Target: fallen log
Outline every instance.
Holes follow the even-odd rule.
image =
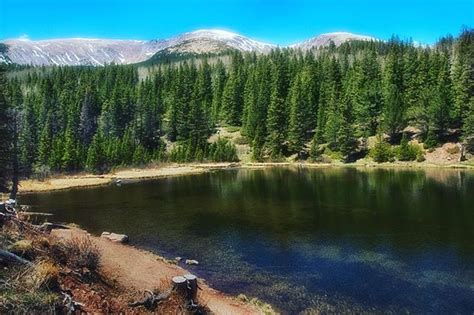
[[[21,211],[17,213],[20,215],[31,216],[50,216],[54,215],[52,213],[38,212],[31,212],[25,211]]]
[[[31,266],[33,265],[31,262],[17,255],[7,251],[0,249],[0,259],[12,262],[19,264]]]
[[[61,224],[51,223],[47,222],[40,225],[36,225],[35,227],[41,231],[48,233],[49,233],[53,230],[51,229],[69,229],[69,227],[65,225]]]

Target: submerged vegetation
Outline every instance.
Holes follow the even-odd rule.
[[[474,127],[473,30],[465,29],[457,38],[445,37],[432,47],[421,47],[393,38],[388,41],[350,41],[338,47],[334,45],[307,52],[291,49],[275,50],[265,56],[251,53],[227,52],[231,56],[200,57],[155,65],[147,69],[147,75],[139,77],[139,66],[68,67],[34,68],[12,73],[6,85],[7,97],[12,109],[16,133],[17,154],[21,172],[28,177],[36,172],[89,170],[95,172],[105,172],[118,165],[142,165],[154,161],[236,161],[237,157],[235,144],[223,139],[211,144],[208,139],[221,126],[239,127],[255,161],[280,160],[294,154],[300,159],[320,160],[322,152],[330,152],[346,163],[367,154],[367,139],[379,134],[376,147],[370,149],[369,155],[377,161],[389,161],[396,157],[400,160],[423,160],[423,148],[409,143],[409,136],[423,143],[426,149],[447,141],[464,141],[468,150],[473,148]],[[416,134],[406,134],[406,127],[416,128]],[[391,147],[395,144],[400,144],[399,150]]]

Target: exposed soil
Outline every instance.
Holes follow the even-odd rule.
[[[101,274],[109,281],[113,281],[113,288],[126,293],[120,296],[114,297],[112,288],[108,293],[109,298],[104,305],[101,298],[106,294],[99,289],[85,290],[83,286],[77,284],[77,289],[73,292],[75,299],[79,302],[93,303],[95,310],[107,312],[120,310],[124,312],[124,299],[139,299],[145,290],[158,290],[162,292],[169,289],[171,277],[190,273],[179,266],[166,262],[163,258],[148,252],[126,245],[115,243],[99,237],[90,236],[84,231],[77,229],[69,229],[67,230],[53,230],[52,234],[62,239],[71,239],[77,237],[89,237],[99,250],[101,255]],[[200,302],[204,304],[213,312],[217,314],[259,314],[263,313],[255,306],[239,301],[211,288],[200,279],[199,284],[200,288],[199,297]],[[129,313],[137,310],[131,309],[125,311]]]

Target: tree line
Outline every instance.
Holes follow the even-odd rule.
[[[336,152],[344,162],[366,153],[367,139],[375,135],[382,144],[401,144],[408,150],[405,130],[414,127],[426,147],[433,147],[453,137],[472,144],[474,134],[474,31],[465,28],[458,37],[446,36],[430,47],[420,47],[394,37],[388,41],[353,41],[304,52],[291,49],[277,49],[266,55],[232,52],[229,58],[198,58],[165,63],[155,67],[145,76],[140,76],[137,66],[73,67],[55,67],[16,71],[1,85],[5,87],[5,101],[13,110],[15,150],[21,172],[26,176],[45,168],[57,171],[77,171],[85,169],[96,172],[104,172],[115,166],[146,164],[153,161],[237,161],[236,147],[224,138],[210,144],[208,140],[219,126],[238,126],[251,148],[252,158],[258,161],[278,160],[290,155],[318,160],[324,151]],[[406,151],[401,156],[417,156]]]

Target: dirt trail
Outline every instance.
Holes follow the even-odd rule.
[[[142,292],[148,289],[158,288],[166,290],[172,276],[188,274],[189,272],[179,266],[166,262],[160,257],[151,253],[130,246],[114,243],[108,240],[93,236],[89,236],[93,242],[98,248],[101,254],[101,271],[110,279],[114,280],[122,287],[128,289]],[[199,297],[215,314],[263,314],[257,307],[239,301],[211,288],[200,280],[201,289]],[[75,237],[83,237],[87,236],[87,232],[77,229],[70,229],[66,230],[53,230],[52,234],[63,239],[69,239]]]

